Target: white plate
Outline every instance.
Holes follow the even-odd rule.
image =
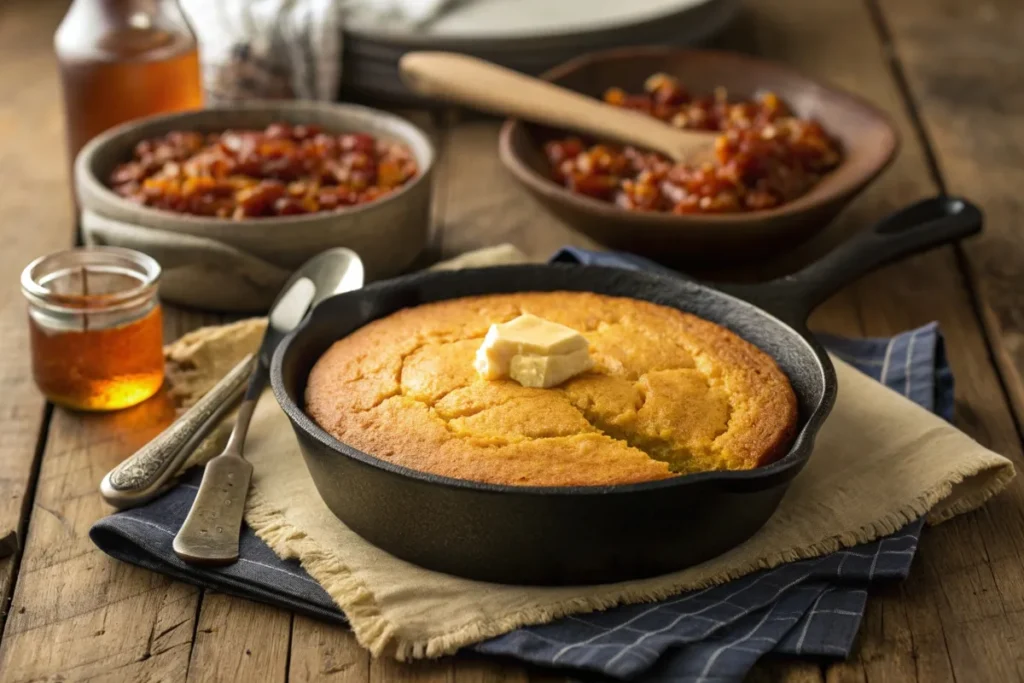
[[[348,23],[342,72],[343,93],[368,96],[408,104],[422,105],[430,103],[408,91],[399,78],[397,64],[403,53],[417,49],[449,50],[472,55],[521,72],[537,75],[557,65],[584,53],[612,48],[641,45],[692,46],[702,44],[720,31],[737,13],[742,0],[632,0],[628,2],[605,0],[476,0],[433,27],[433,31],[417,35],[394,33],[390,35],[354,33],[361,25]],[[537,33],[524,33],[524,18],[518,23],[519,37],[492,24],[480,24],[480,30],[501,38],[470,37],[466,34],[435,35],[439,25],[457,20],[463,11],[479,17],[486,7],[496,12],[499,6],[533,10],[527,16]],[[582,5],[591,5],[591,14],[586,22],[578,21],[570,26],[565,23],[569,6],[579,10]],[[557,11],[546,15],[536,8],[546,3],[558,7]],[[578,31],[573,35],[552,33],[556,29]],[[630,20],[633,24],[616,26],[614,22]],[[592,32],[580,31],[589,26]]]
[[[345,29],[352,37],[409,45],[436,45],[450,43],[475,43],[485,41],[493,48],[494,41],[529,41],[551,39],[567,39],[575,36],[621,30],[645,24],[671,20],[678,15],[720,0],[583,0],[464,0],[424,27],[416,28],[397,22],[354,14],[348,18]]]

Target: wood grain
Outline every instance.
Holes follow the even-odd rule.
[[[215,683],[232,680],[250,683],[273,683],[288,680],[288,636],[291,625],[291,615],[280,609],[210,591],[205,591],[187,676],[188,683]]]
[[[43,457],[19,575],[0,649],[0,667],[4,681],[26,681],[61,675],[67,680],[185,680],[192,643],[199,590],[143,569],[115,561],[98,550],[87,536],[92,523],[111,512],[99,494],[98,483],[107,470],[158,433],[174,416],[173,406],[163,393],[136,407],[110,414],[86,415],[55,409]],[[165,336],[175,338],[188,329],[210,322],[210,317],[173,313],[166,317]]]
[[[84,418],[56,410],[41,470],[22,563],[0,651],[0,668],[6,681],[26,681],[59,675],[78,680],[109,674],[143,679],[182,678],[187,667],[195,613],[196,589],[136,567],[119,563],[100,552],[87,537],[90,524],[108,512],[95,486],[104,472],[140,443],[156,434],[151,427],[164,411],[158,399],[112,416]]]
[[[955,0],[878,2],[880,22],[890,37],[908,88],[918,106],[919,118],[932,145],[938,173],[951,193],[963,195],[980,204],[986,215],[985,232],[964,249],[995,358],[1012,399],[1018,423],[1024,425],[1024,292],[1022,288],[1024,202],[1019,191],[1024,180],[1024,134],[1019,121],[1024,109],[1024,54],[1019,47],[1024,24],[1024,5],[1014,0],[995,0],[978,4]]]
[[[820,667],[813,663],[801,661],[790,658],[779,658],[771,657],[761,661],[757,667],[751,672],[747,679],[747,683],[778,683],[782,681],[789,683],[823,683],[824,677]]]
[[[72,244],[73,234],[69,208],[62,122],[55,104],[57,88],[50,48],[53,32],[64,10],[63,3],[51,3],[39,8],[30,0],[11,0],[0,4],[0,92],[4,93],[0,103],[0,213],[4,218],[0,251],[0,301],[4,302],[0,309],[0,424],[4,425],[0,445],[0,537],[11,531],[23,534],[29,511],[29,491],[35,470],[37,446],[44,423],[44,401],[33,383],[28,355],[25,304],[19,289],[18,276],[29,260]],[[0,629],[6,615],[14,572],[20,560],[20,553],[14,552],[0,559]]]
[[[339,627],[296,615],[293,621],[289,675],[289,683],[363,683],[369,679],[370,659],[368,651],[359,646],[351,632]]]
[[[1024,5],[1014,0],[996,0],[979,4],[955,0],[878,2],[879,20],[889,35],[910,92],[918,106],[919,119],[932,146],[938,171],[950,192],[961,194],[979,203],[987,215],[984,235],[964,247],[982,316],[1020,425],[1024,423],[1024,303],[1021,226],[1024,221],[1024,201],[1019,190],[1024,182],[1024,134],[1019,119],[1024,110],[1024,54],[1019,47],[1024,24]]]
[[[524,683],[531,681],[548,680],[565,680],[552,674],[532,674],[522,667],[499,660],[467,657],[456,658],[455,663],[454,677],[455,683]]]
[[[410,663],[400,663],[394,660],[386,658],[377,658],[371,660],[369,675],[369,683],[391,683],[397,681],[412,683],[454,683],[456,659],[452,658],[446,658],[438,660],[422,660]]]

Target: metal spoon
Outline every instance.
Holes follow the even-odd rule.
[[[248,386],[227,444],[223,452],[208,462],[198,492],[188,515],[173,542],[173,550],[182,560],[193,563],[217,565],[234,563],[238,558],[240,529],[253,466],[244,460],[244,442],[255,407],[268,381],[270,362],[274,351],[282,339],[298,326],[312,306],[328,296],[360,288],[364,281],[364,267],[358,256],[350,250],[338,248],[322,253],[306,263],[292,276],[271,308],[267,327]]]

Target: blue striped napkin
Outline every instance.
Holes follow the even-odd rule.
[[[769,652],[785,655],[844,658],[850,653],[866,604],[868,587],[874,582],[907,577],[923,524],[920,520],[883,539],[818,558],[789,563],[721,585],[650,604],[630,605],[581,616],[570,616],[545,625],[522,628],[472,647],[475,652],[507,656],[540,665],[595,672],[621,679],[715,683],[741,680],[760,657]],[[196,568],[180,562],[170,544],[191,505],[201,472],[195,472],[178,487],[144,507],[116,513],[96,523],[89,534],[98,547],[111,556],[190,583],[276,605],[322,619],[345,624],[344,617],[327,594],[296,562],[281,560],[248,528],[243,531],[240,562],[221,569]],[[819,338],[833,354],[924,407],[950,420],[953,414],[953,383],[938,326],[931,324],[888,339],[847,339],[823,335]],[[634,268],[663,269],[634,256],[563,249],[554,259]]]

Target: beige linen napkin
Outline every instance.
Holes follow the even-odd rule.
[[[395,558],[364,541],[332,515],[319,496],[305,466],[288,421],[270,394],[264,397],[256,410],[246,450],[255,472],[245,521],[281,558],[295,558],[322,585],[348,617],[358,641],[374,654],[406,659],[438,656],[522,626],[630,602],[649,601],[722,582],[788,561],[817,556],[883,536],[924,515],[934,524],[977,507],[1005,487],[1015,474],[1011,461],[986,449],[938,417],[834,358],[839,382],[838,402],[819,436],[813,457],[791,486],[775,515],[759,533],[737,548],[700,565],[660,577],[626,583],[583,587],[522,587],[481,583],[425,570]],[[168,347],[169,379],[185,404],[195,400],[242,356],[257,347],[265,322],[258,319],[194,331]],[[466,256],[452,267],[525,260],[519,252],[504,246],[484,253]],[[196,459],[207,457],[216,444],[210,444]]]

